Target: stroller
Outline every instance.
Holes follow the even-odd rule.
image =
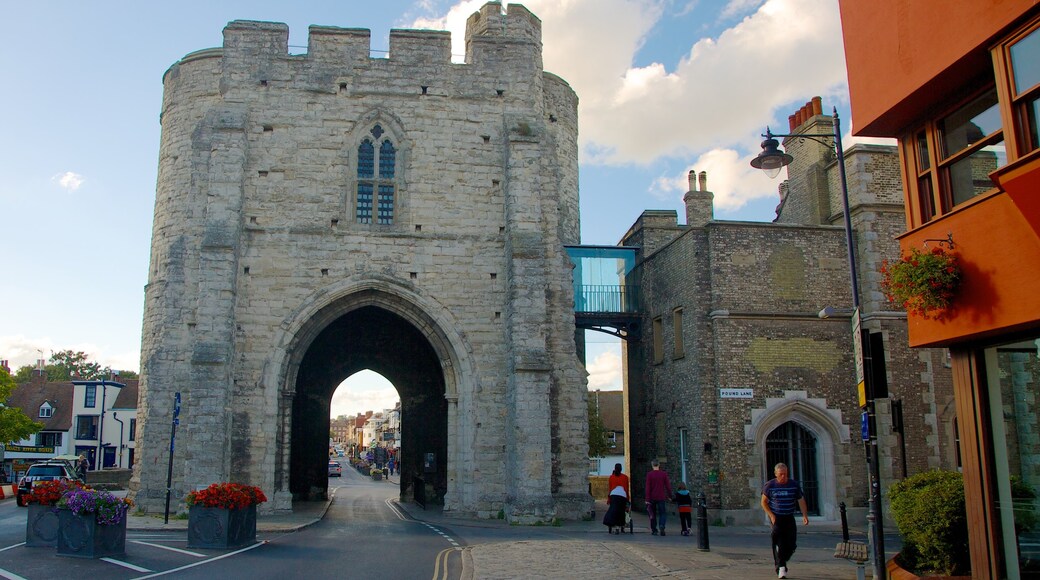
[[[633,525],[630,512],[628,508],[629,503],[623,488],[619,486],[613,490],[610,495],[609,505],[603,520],[603,524],[608,526],[608,533],[615,534],[622,534],[627,526],[629,534],[633,533]]]

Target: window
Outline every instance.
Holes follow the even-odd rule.
[[[1020,155],[1040,148],[1040,138],[1037,121],[1040,116],[1040,44],[1040,22],[1034,22],[1023,33],[1012,38],[1007,44],[1003,56],[1011,78],[1011,103],[1019,134]]]
[[[77,416],[76,421],[76,439],[97,439],[98,437],[97,431],[98,423],[98,416]]]
[[[36,434],[36,445],[46,447],[60,447],[62,443],[62,432],[40,432]]]
[[[96,404],[96,385],[85,385],[85,391],[84,406],[87,408],[94,408]]]
[[[608,431],[606,435],[607,435],[608,446],[614,448],[612,447],[616,447],[617,441],[617,433],[614,431]]]
[[[678,308],[673,311],[673,331],[674,339],[673,358],[684,358],[684,347],[682,321],[683,317],[683,308]]]
[[[129,425],[129,440],[134,442],[136,433],[136,419],[131,417]]]
[[[662,363],[664,359],[663,346],[663,330],[661,317],[655,317],[652,322],[653,343],[652,343],[654,363]]]
[[[40,406],[38,416],[40,418],[48,418],[52,417],[53,413],[53,407],[49,403],[45,402]]]
[[[978,69],[965,78],[965,91],[979,86],[981,91],[963,95],[967,98],[946,103],[950,106],[902,137],[901,148],[907,179],[910,228],[922,225],[983,194],[996,191],[989,173],[1040,149],[1040,57],[1040,17],[1034,19],[992,49],[992,68]]]
[[[395,208],[397,151],[380,124],[376,124],[358,147],[357,168],[357,183],[355,213],[357,224],[367,224],[376,223],[382,225],[389,225],[394,223]]]

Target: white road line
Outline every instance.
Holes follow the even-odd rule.
[[[24,542],[20,542],[22,543],[15,544],[4,548],[0,548],[0,552],[1,552],[18,547],[22,546],[26,543]]]
[[[215,557],[176,568],[159,572],[146,576],[137,577],[135,580],[140,580],[158,577],[174,573],[233,556],[243,552],[251,550],[269,543],[265,540],[244,548]]]
[[[123,567],[139,572],[145,572],[143,573],[151,572],[152,570],[131,564],[127,562],[122,561],[111,558],[100,558],[100,560]]]
[[[8,580],[27,580],[27,579],[11,572],[5,571],[7,570],[0,569],[0,577],[4,578]]]
[[[132,540],[132,543],[163,549],[170,551],[202,558],[206,557],[206,554],[199,553],[155,543],[136,540]]]

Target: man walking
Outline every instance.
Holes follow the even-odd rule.
[[[808,525],[807,505],[801,488],[797,481],[790,479],[788,465],[779,462],[774,469],[775,478],[767,482],[762,488],[761,505],[771,523],[771,540],[775,569],[778,578],[788,578],[787,562],[796,550],[797,530],[795,519],[796,507],[801,511],[803,525]]]
[[[673,493],[667,473],[660,469],[659,461],[655,459],[651,463],[652,470],[648,474],[646,478],[645,494],[651,525],[652,534],[657,535],[660,529],[660,536],[665,536],[665,529],[667,513],[667,502],[672,498]]]

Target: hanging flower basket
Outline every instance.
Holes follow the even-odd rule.
[[[881,270],[883,275],[882,288],[889,300],[901,305],[910,313],[929,319],[942,319],[947,313],[961,283],[961,271],[957,257],[940,246],[924,252],[912,247],[909,254],[892,263],[884,261]]]

